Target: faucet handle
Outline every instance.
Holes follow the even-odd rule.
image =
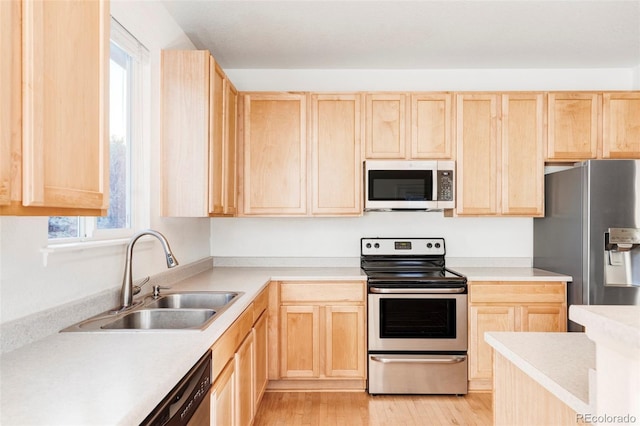
[[[136,295],[140,293],[142,287],[150,281],[150,276],[148,276],[142,280],[140,284],[136,285],[133,286],[133,295]]]
[[[160,290],[170,289],[172,287],[164,287],[159,285],[155,285],[154,287],[153,285],[153,298],[155,299],[159,297],[160,295]]]

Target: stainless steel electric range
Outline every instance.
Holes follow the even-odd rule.
[[[445,267],[445,242],[443,238],[361,238],[361,266],[368,278],[368,393],[373,394],[467,394],[467,284],[466,277]]]

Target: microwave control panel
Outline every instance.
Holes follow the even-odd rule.
[[[454,194],[453,184],[454,186],[453,175],[453,170],[437,170],[437,201],[453,201]]]

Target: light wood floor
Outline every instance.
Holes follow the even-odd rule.
[[[263,398],[255,418],[254,426],[334,426],[407,426],[492,425],[492,395],[488,393],[476,393],[463,396],[406,396],[384,395],[372,396],[365,392],[332,393],[328,392],[307,393],[303,392],[267,392]]]

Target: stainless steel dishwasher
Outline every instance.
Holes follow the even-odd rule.
[[[210,407],[211,367],[211,351],[208,351],[190,370],[157,406],[141,424],[145,426],[162,426],[167,425],[171,426],[188,425],[193,426],[210,424]]]

